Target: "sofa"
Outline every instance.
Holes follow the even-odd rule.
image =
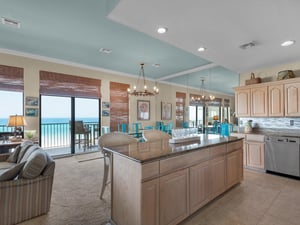
[[[10,225],[19,223],[37,216],[45,214],[49,211],[51,199],[53,181],[55,166],[55,162],[48,153],[43,150],[40,146],[29,141],[25,141],[21,145],[17,146],[13,152],[9,154],[0,154],[0,225]]]

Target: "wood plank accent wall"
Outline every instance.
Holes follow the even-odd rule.
[[[118,131],[118,124],[124,123],[128,124],[129,122],[129,100],[127,90],[130,86],[129,84],[120,83],[114,82],[110,82],[110,125],[111,131]]]
[[[40,71],[40,93],[42,94],[58,96],[70,96],[74,97],[95,98],[101,98],[101,80],[96,79],[77,76],[45,71]]]
[[[11,91],[18,91],[23,92],[24,88],[24,80],[23,78],[24,74],[24,70],[23,68],[8,66],[4,65],[0,65],[0,90]]]

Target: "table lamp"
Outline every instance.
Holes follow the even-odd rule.
[[[15,127],[14,134],[14,140],[18,140],[22,138],[18,138],[17,135],[20,135],[22,131],[22,128],[20,128],[27,125],[25,118],[23,117],[25,116],[17,115],[11,115],[9,118],[7,126],[10,127]]]

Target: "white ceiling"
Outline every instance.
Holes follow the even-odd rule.
[[[300,0],[294,0],[184,0],[121,0],[119,4],[115,7],[109,15],[110,19],[140,31],[192,53],[238,73],[248,72],[254,69],[267,67],[288,62],[299,60],[300,52],[300,29],[297,27],[300,20]],[[286,40],[297,40],[296,45],[283,48],[280,44]],[[168,32],[164,35],[160,35],[156,32],[157,26],[164,26],[168,28]],[[240,49],[239,46],[253,41],[258,45],[245,50]],[[199,46],[205,46],[208,50],[201,53],[196,51]]]

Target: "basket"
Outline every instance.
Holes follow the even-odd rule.
[[[254,84],[261,83],[261,78],[257,77],[259,78],[255,78],[255,77],[254,73],[251,73],[251,78],[250,79],[245,81],[245,85],[249,85]]]

